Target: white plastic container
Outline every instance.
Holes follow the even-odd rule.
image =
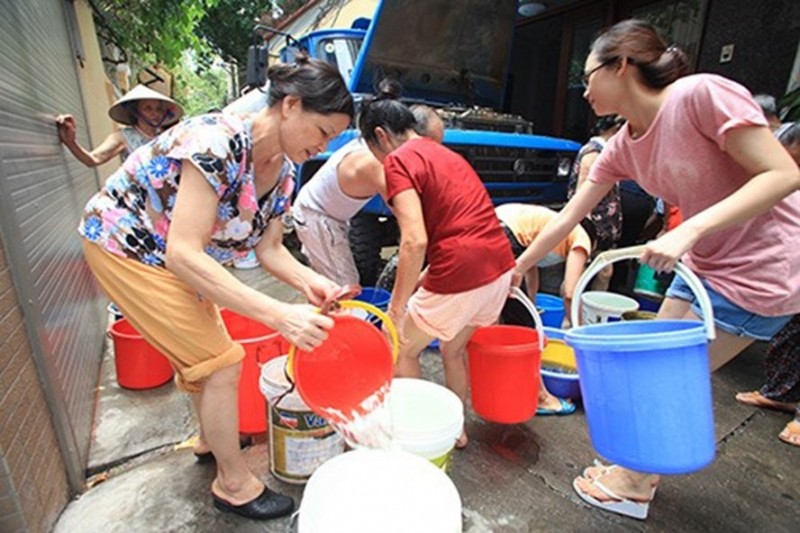
[[[585,292],[581,297],[583,325],[602,323],[619,320],[623,313],[638,310],[640,304],[635,300],[625,296],[613,293],[600,291]]]
[[[463,430],[464,421],[463,404],[456,394],[444,387],[426,380],[406,378],[394,378],[392,382],[389,397],[389,407],[392,419],[393,443],[403,450],[425,458],[438,467],[446,471],[449,467],[452,452],[456,442]]]
[[[287,356],[282,356],[271,360],[262,366],[260,380],[260,390],[267,399],[269,406],[269,426],[270,470],[278,478],[289,483],[303,484],[316,469],[326,461],[342,453],[345,446],[344,440],[325,420],[314,413],[304,402],[296,390],[284,395],[291,388],[284,372]]]
[[[456,487],[446,474],[421,457],[398,450],[380,450],[358,449],[338,456],[325,463],[312,475],[305,488],[299,511],[298,533],[410,533],[462,533],[461,501]]]

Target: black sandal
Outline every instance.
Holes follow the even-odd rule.
[[[223,512],[231,512],[250,519],[261,520],[276,518],[290,514],[294,509],[294,502],[292,498],[272,491],[265,486],[264,489],[260,495],[249,502],[239,505],[235,505],[219,497],[212,492],[212,496],[215,508]]]

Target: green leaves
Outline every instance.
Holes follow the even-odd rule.
[[[129,55],[141,60],[151,58],[169,68],[178,65],[185,50],[192,49],[201,54],[209,46],[195,31],[208,10],[216,6],[220,0],[95,0],[99,13],[95,12],[95,22],[101,34],[110,38]]]

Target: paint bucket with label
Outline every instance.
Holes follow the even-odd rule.
[[[344,439],[328,424],[326,420],[313,412],[302,399],[297,391],[293,390],[285,374],[287,356],[281,356],[266,363],[261,369],[260,388],[269,405],[269,430],[270,470],[277,478],[289,483],[305,483],[314,471],[326,461],[344,451]]]

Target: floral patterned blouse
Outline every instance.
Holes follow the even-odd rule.
[[[166,239],[179,186],[182,166],[187,160],[199,170],[219,197],[216,220],[206,252],[220,262],[244,256],[260,241],[268,224],[288,210],[295,172],[294,165],[286,158],[274,189],[260,198],[256,197],[252,152],[252,122],[235,115],[209,114],[185,120],[130,155],[119,170],[108,179],[103,189],[92,198],[85,208],[79,229],[82,236],[118,256],[137,260],[144,264],[160,267],[165,265]]]
[[[597,233],[595,250],[593,255],[617,247],[622,234],[622,210],[619,184],[615,183],[611,190],[597,205],[587,217],[591,219],[594,224]],[[591,153],[601,153],[606,143],[602,137],[592,137],[579,151],[573,164],[568,183],[568,199],[572,198],[576,192],[582,158]]]

